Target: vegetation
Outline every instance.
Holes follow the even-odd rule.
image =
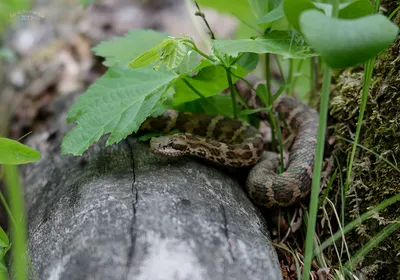
[[[223,115],[252,122],[251,115],[262,110],[267,111],[277,136],[281,134],[270,106],[276,97],[271,94],[271,84],[279,84],[278,95],[285,90],[293,94],[298,88],[298,78],[294,73],[296,64],[300,70],[303,62],[313,70],[323,67],[323,81],[319,103],[320,118],[316,158],[310,203],[304,223],[304,248],[299,248],[305,257],[298,258],[290,244],[281,243],[276,246],[290,252],[297,263],[302,262],[297,271],[299,278],[309,279],[312,259],[316,259],[319,267],[330,267],[337,278],[355,278],[353,270],[366,254],[392,233],[400,228],[400,222],[397,217],[354,254],[350,254],[345,238],[346,234],[374,215],[399,201],[398,189],[372,204],[372,209],[362,208],[363,214],[355,213],[353,221],[345,221],[345,213],[350,205],[346,198],[354,183],[353,177],[364,173],[355,160],[366,109],[375,57],[392,44],[398,33],[398,27],[379,12],[379,1],[357,0],[344,3],[334,0],[324,3],[305,0],[256,0],[242,1],[233,6],[230,0],[203,0],[198,2],[198,16],[202,17],[209,30],[212,49],[203,51],[190,37],[171,37],[167,34],[148,30],[133,30],[124,36],[100,44],[94,48],[96,54],[105,58],[104,64],[109,67],[106,73],[92,85],[88,89],[71,108],[68,114],[68,122],[76,122],[75,126],[63,139],[62,154],[82,155],[87,148],[106,134],[110,134],[106,145],[117,143],[139,129],[140,125],[147,117],[160,114],[169,108]],[[347,161],[338,160],[338,166],[324,193],[320,197],[320,184],[330,93],[332,69],[352,67],[364,63],[364,75],[362,81],[356,84],[357,91],[349,90],[348,100],[341,96],[334,98],[333,113],[339,119],[344,120],[349,116],[342,115],[344,104],[351,103],[354,107],[349,113],[359,112],[351,150],[344,148]],[[245,76],[255,70],[261,60],[264,64],[263,75],[266,79],[266,86],[260,85],[256,90],[257,95],[265,102],[266,107],[258,110],[250,110],[237,94],[232,84],[240,79],[246,80]],[[234,40],[221,40],[216,38],[199,6],[208,6],[237,17],[242,22],[238,29],[238,38]],[[319,245],[315,231],[318,209],[328,216],[328,208],[335,218],[329,217],[328,221],[337,219],[337,232],[329,221],[330,237]],[[393,124],[384,122],[372,140],[364,140],[363,145],[381,153],[387,149],[387,143],[382,143],[382,131],[393,131]],[[25,225],[14,227],[12,239],[15,244],[16,256],[23,260],[25,247]],[[10,220],[23,221],[23,209],[20,203],[11,203]],[[11,167],[6,167],[7,184],[18,194],[19,190],[15,172]],[[341,206],[338,212],[330,197],[330,190],[335,187],[341,187]],[[0,230],[0,260],[11,246],[6,234]],[[319,80],[318,73],[313,72],[308,83],[310,91],[298,95],[316,97],[315,79]],[[279,82],[272,79],[270,66],[273,57],[277,63],[282,78]],[[337,253],[337,263],[328,260],[322,252],[331,245]],[[335,129],[336,134],[348,138],[342,121]],[[391,161],[384,158],[375,174],[392,165]],[[18,164],[15,156],[10,155],[2,164]],[[18,279],[27,279],[25,274],[16,269]],[[13,142],[6,151],[22,148]],[[354,101],[361,90],[362,94],[360,106]],[[218,94],[226,88],[230,88],[230,96]],[[10,201],[22,201],[10,191]],[[371,155],[366,148],[362,152],[371,162]],[[344,248],[338,249],[336,242],[340,238]],[[369,122],[378,116],[367,113]],[[334,179],[336,174],[342,179],[338,184]],[[346,174],[342,175],[342,166],[346,166]],[[36,154],[28,161],[38,159]],[[16,266],[23,267],[22,263],[15,262]],[[388,62],[394,58],[388,54]],[[319,59],[319,66],[315,63]]]

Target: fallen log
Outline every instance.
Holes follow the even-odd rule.
[[[42,161],[24,166],[22,171],[26,193],[26,206],[28,215],[29,253],[38,279],[192,279],[282,279],[281,272],[275,250],[270,243],[266,225],[257,208],[251,203],[238,182],[225,173],[192,159],[184,158],[163,158],[150,153],[147,145],[130,136],[118,144],[105,148],[105,137],[87,150],[82,157],[64,156],[60,155],[60,145],[62,137],[70,127],[65,124],[66,108],[72,103],[62,96],[54,105],[53,111],[58,113],[50,125],[50,131],[32,135],[28,144],[42,152]]]

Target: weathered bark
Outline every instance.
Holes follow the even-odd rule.
[[[400,99],[399,74],[400,62],[398,58],[400,42],[399,38],[392,46],[379,55],[375,63],[374,72],[359,143],[364,146],[383,156],[395,164],[400,158]],[[351,184],[347,195],[346,216],[347,221],[357,218],[362,214],[386,199],[400,193],[400,173],[368,151],[359,148],[356,155],[352,172]],[[360,103],[363,74],[363,69],[355,68],[343,71],[337,79],[335,92],[331,105],[331,113],[335,123],[334,134],[351,140],[355,134]],[[400,232],[396,232],[366,256],[359,269],[369,279],[400,279],[400,258],[399,254],[400,242]],[[394,222],[400,222],[400,203],[396,203],[385,210],[371,218],[348,237],[348,243],[353,253],[372,238],[387,225]],[[338,156],[341,167],[346,167],[352,145],[338,137],[334,154]],[[387,8],[388,15],[398,6],[392,1],[382,1],[382,6]],[[398,15],[394,20],[395,24],[400,24],[400,17]]]
[[[270,243],[265,223],[258,211],[249,200],[237,182],[224,173],[193,160],[185,158],[176,159],[162,158],[150,154],[147,145],[130,138],[105,149],[104,139],[90,148],[82,157],[60,156],[60,139],[68,127],[64,123],[65,111],[57,107],[56,112],[62,112],[54,123],[52,132],[33,135],[29,141],[30,145],[40,150],[43,157],[38,163],[27,165],[23,168],[29,226],[29,250],[33,265],[39,279],[256,279],[282,279],[280,267],[273,247]],[[59,101],[56,106],[66,107],[65,101]]]

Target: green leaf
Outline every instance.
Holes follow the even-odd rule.
[[[373,7],[370,1],[368,0],[359,0],[351,3],[343,3],[339,5],[339,16],[337,17],[342,18],[353,19],[365,16],[370,15],[373,13]],[[327,16],[331,16],[333,8],[331,4],[321,3],[314,3],[314,5],[323,10]]]
[[[266,13],[269,9],[268,1],[262,0],[248,0],[249,3],[252,11],[256,18],[258,19]]]
[[[8,274],[8,270],[5,264],[4,265],[4,261],[0,258],[0,279],[3,275],[5,277],[2,279],[7,279]],[[0,249],[0,256],[3,253]]]
[[[239,53],[246,52],[250,52],[259,54],[266,53],[271,53],[281,55],[285,58],[290,58],[303,59],[309,57],[316,56],[311,51],[309,47],[301,37],[301,36],[293,32],[281,31],[275,31],[258,38],[254,39],[226,40],[213,40],[213,48],[219,52],[228,54],[236,57]]]
[[[103,42],[93,48],[96,55],[101,56],[105,58],[104,65],[110,67],[120,63],[126,64],[131,61],[132,61],[140,55],[151,49],[155,47],[163,41],[168,38],[168,34],[164,33],[157,32],[152,30],[147,30],[135,29],[124,35],[124,37],[114,37],[109,41]]]
[[[258,63],[259,59],[259,57],[257,54],[253,53],[244,53],[240,58],[238,61],[238,64],[243,68],[249,72],[253,71],[256,67]]]
[[[192,77],[183,77],[176,82],[175,87],[175,91],[176,91],[173,102],[174,108],[180,104],[198,99],[215,95],[219,93],[228,87],[227,76],[225,68],[220,65],[213,65],[211,66],[207,66],[201,69],[198,74]],[[256,65],[253,54],[250,56],[244,55],[231,70],[231,71],[235,76],[242,77],[253,70]],[[238,80],[238,78],[233,76],[232,78],[234,82]],[[204,62],[199,66],[204,66],[208,64]]]
[[[189,53],[184,59],[181,63],[174,71],[181,75],[187,75],[196,72],[205,67],[208,66],[212,65],[211,62],[206,59],[204,59],[200,61],[199,55],[194,51],[189,50]]]
[[[231,14],[240,19],[244,20],[249,19],[249,15],[254,19],[249,2],[248,0],[235,0],[235,1],[234,5],[231,0],[217,0],[219,1],[211,0],[198,0],[197,3],[201,6],[205,6],[213,8],[220,12],[227,13]]]
[[[129,67],[133,69],[144,67],[154,62],[155,62],[161,58],[160,53],[158,45],[157,47],[151,49],[140,55],[135,59],[131,62],[129,63]]]
[[[233,116],[232,111],[233,113],[233,108],[231,96],[226,94],[219,94],[206,98],[201,98],[193,101],[178,105],[175,109],[179,111],[185,112],[200,113],[206,113],[210,115],[219,115],[226,116],[232,118]]]
[[[310,45],[320,54],[327,64],[335,68],[343,68],[362,63],[375,56],[390,45],[396,38],[398,31],[398,27],[382,15],[374,15],[352,20],[332,18],[316,11],[305,11],[300,18],[300,22],[303,33]]]
[[[40,160],[41,156],[39,152],[33,149],[14,140],[9,139],[0,137],[0,164],[9,164],[11,165],[24,164]]]
[[[139,137],[138,138],[139,141],[144,142],[148,141],[149,140],[154,137],[158,137],[163,135],[162,133],[156,132],[149,132],[151,133],[147,133]]]
[[[360,18],[361,17],[373,14],[373,7],[370,1],[368,0],[361,0],[351,3],[342,9],[339,10],[339,18],[350,19]]]
[[[194,71],[199,61],[199,57],[196,52],[192,50],[188,51],[186,44],[188,40],[187,38],[178,38],[170,37],[159,44],[155,47],[145,52],[139,56],[129,63],[129,67],[133,69],[144,67],[156,62],[158,63],[153,67],[156,71],[160,66],[164,65],[167,71],[174,70],[178,73],[183,74],[188,74]]]
[[[10,243],[7,247],[1,248],[0,249],[0,264],[1,266],[1,261],[7,253],[11,248],[11,244]],[[1,269],[0,267],[0,271],[1,273]]]
[[[284,0],[284,4],[283,8],[284,8],[285,15],[288,21],[293,27],[295,29],[299,32],[301,32],[299,20],[301,14],[305,11],[311,9],[323,11],[319,9],[310,1],[308,0]]]
[[[7,235],[4,230],[3,230],[1,226],[0,229],[0,247],[3,247],[4,248],[9,246],[9,239]]]
[[[215,65],[202,68],[198,73],[198,74],[192,77],[185,77],[176,81],[175,87],[175,91],[176,91],[173,102],[174,107],[180,104],[198,99],[204,97],[209,97],[215,95],[219,93],[223,90],[228,87],[225,69],[221,65],[216,66]],[[198,91],[201,95],[197,94],[192,88]],[[243,74],[247,72],[243,70],[240,74],[245,75]],[[192,86],[190,88],[187,83],[188,83]]]
[[[137,69],[126,69],[114,66],[84,93],[70,109],[67,120],[69,122],[76,121],[77,125],[64,137],[62,144],[62,153],[66,154],[81,155],[90,145],[99,140],[102,135],[109,133],[111,134],[107,142],[107,146],[120,141],[133,132],[136,132],[139,127],[144,120],[155,111],[158,110],[166,98],[165,93],[169,85],[177,76],[176,74],[162,70],[156,71],[149,67]]]
[[[162,47],[161,52],[162,52],[160,60],[160,65],[165,65],[168,71],[176,68],[182,63],[184,59],[187,55],[188,54],[186,45],[181,40],[177,39],[179,40],[172,40],[168,42]]]
[[[283,17],[284,17],[283,1],[282,1],[279,6],[274,9],[263,16],[258,20],[254,23],[258,24],[269,23],[277,20]]]

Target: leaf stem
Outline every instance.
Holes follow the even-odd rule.
[[[265,104],[267,107],[272,105],[273,101],[273,99],[271,89],[271,85],[270,64],[270,54],[266,52],[265,57],[265,70],[266,90],[266,96],[265,100],[267,100],[267,104]],[[277,144],[276,141],[276,137],[275,135],[279,133],[277,130],[278,129],[276,124],[275,117],[272,111],[268,111],[269,115],[269,120],[272,125],[271,134],[271,147],[273,151],[276,151]]]
[[[189,40],[184,40],[183,43],[188,47],[195,51],[205,58],[211,61],[212,62],[216,62],[217,60],[201,51],[201,50],[197,48],[196,44],[192,41],[188,39]]]
[[[320,106],[320,116],[318,130],[318,137],[315,158],[311,191],[311,196],[309,210],[309,217],[307,227],[306,241],[304,257],[304,265],[302,279],[304,280],[308,280],[310,276],[310,271],[313,254],[312,255],[316,221],[318,208],[318,199],[320,187],[320,182],[323,159],[326,125],[327,119],[331,77],[332,69],[326,64],[324,74],[324,78],[322,90]]]
[[[232,100],[233,112],[234,119],[237,119],[237,111],[236,96],[236,91],[233,85],[231,73],[229,68],[225,68],[228,82],[229,87],[231,95]]]
[[[285,81],[286,79],[284,74],[283,71],[281,63],[279,60],[279,59],[278,55],[275,55],[275,60],[277,64],[279,70],[282,83],[283,84],[287,83]]]

